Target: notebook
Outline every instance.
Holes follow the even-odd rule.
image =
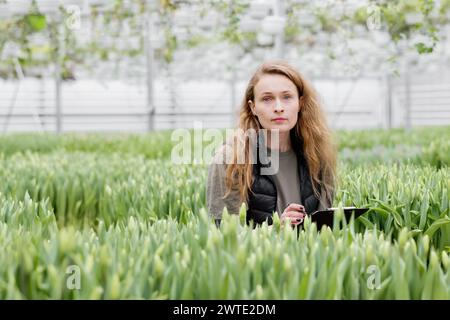
[[[322,226],[322,225],[326,225],[332,227],[333,223],[334,211],[339,209],[337,208],[329,208],[326,210],[316,211],[310,215],[311,221],[316,223],[319,230]],[[363,214],[367,212],[369,208],[346,207],[343,207],[344,215],[347,222],[349,222],[352,215],[354,215],[354,219],[356,219]]]

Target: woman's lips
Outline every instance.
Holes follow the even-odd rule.
[[[275,122],[280,122],[287,121],[287,119],[285,118],[276,118],[274,119],[271,120]]]

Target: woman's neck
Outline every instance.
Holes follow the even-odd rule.
[[[272,145],[272,136],[270,129],[267,132],[266,146],[272,150],[279,150],[279,152],[286,152],[290,150],[291,150],[291,142],[289,130],[288,132],[278,132],[278,134],[273,134],[273,138],[276,139],[278,135],[278,144],[275,140]]]

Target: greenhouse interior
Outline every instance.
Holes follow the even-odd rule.
[[[0,0],[0,244],[0,300],[191,300],[192,306],[202,300],[450,300],[450,0]],[[269,166],[278,165],[274,174],[265,174],[264,143],[271,144]],[[242,155],[253,163],[234,163]],[[217,163],[222,154],[227,156],[227,163]],[[256,133],[257,145],[247,133]]]

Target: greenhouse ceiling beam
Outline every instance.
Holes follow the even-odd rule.
[[[283,59],[284,57],[285,43],[284,33],[284,29],[283,27],[283,31],[279,32],[275,35],[274,48],[275,58]],[[275,0],[274,3],[274,13],[275,17],[280,18],[285,18],[285,7],[284,0]]]
[[[12,118],[14,108],[16,104],[18,93],[19,92],[21,83],[24,77],[22,69],[17,59],[15,57],[14,62],[18,81],[16,86],[14,90],[10,105],[7,112],[5,121],[3,127],[3,133],[6,133],[8,127],[10,122],[11,116]]]
[[[152,29],[154,26],[152,18],[151,10],[146,12],[145,23],[145,31],[144,44],[145,50],[146,72],[146,105],[148,112],[148,130],[153,131],[155,127],[155,120],[154,91],[153,81],[154,67],[154,50],[152,45],[151,40]]]

